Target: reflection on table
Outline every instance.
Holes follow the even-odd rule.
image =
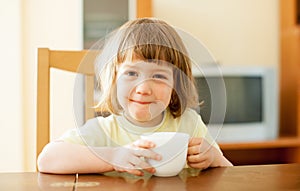
[[[219,168],[212,168],[202,171],[198,171],[191,169],[184,169],[178,176],[170,177],[157,177],[147,174],[143,177],[139,177],[124,173],[111,172],[104,175],[96,174],[89,174],[79,175],[76,179],[76,175],[61,175],[45,174],[36,172],[28,173],[0,173],[0,190],[29,190],[33,191],[38,190],[52,191],[77,190],[87,190],[91,191],[96,190],[105,190],[140,191],[144,190],[151,191],[164,191],[169,190],[173,191],[206,190],[270,190],[300,190],[300,164],[283,164],[281,165],[266,165],[244,166],[239,166]]]

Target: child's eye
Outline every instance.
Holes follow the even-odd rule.
[[[127,74],[125,75],[132,76],[138,76],[138,73],[134,71],[129,71],[125,73]]]
[[[166,79],[168,78],[164,75],[160,74],[157,74],[153,75],[153,78],[162,79]]]

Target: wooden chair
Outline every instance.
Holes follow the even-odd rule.
[[[98,53],[97,51],[93,51],[95,52],[85,50],[79,51],[64,51],[50,50],[47,48],[38,48],[38,65],[37,88],[37,140],[36,151],[37,157],[42,150],[45,145],[50,141],[50,75],[50,69],[54,68],[66,71],[83,74],[85,77],[85,118],[86,120],[95,116],[94,108],[90,107],[94,105],[94,61]],[[84,59],[86,61],[82,64]]]

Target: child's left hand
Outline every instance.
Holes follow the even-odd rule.
[[[205,169],[209,167],[217,166],[219,165],[214,165],[219,157],[222,157],[222,154],[215,148],[211,145],[203,138],[191,138],[189,142],[188,149],[188,153],[187,160],[190,167],[195,168],[201,169]]]

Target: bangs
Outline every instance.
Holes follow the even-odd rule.
[[[163,46],[154,44],[147,44],[143,45],[138,45],[123,51],[120,51],[117,56],[118,63],[122,63],[126,61],[130,61],[138,59],[138,60],[142,60],[150,62],[155,62],[161,60],[174,64],[175,64],[175,60],[174,58],[178,57],[176,51],[168,47]]]

